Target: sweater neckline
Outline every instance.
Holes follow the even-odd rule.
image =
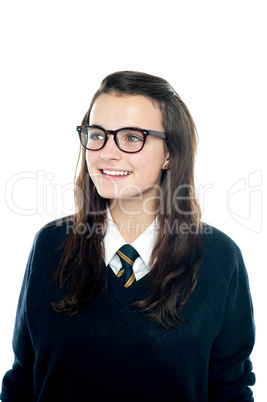
[[[135,301],[141,300],[142,298],[146,298],[150,294],[149,289],[148,274],[139,280],[134,282],[130,287],[126,288],[123,285],[109,266],[103,266],[104,274],[104,284],[103,288],[110,292],[111,292],[120,308],[122,309]]]

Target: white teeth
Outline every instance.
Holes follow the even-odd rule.
[[[132,174],[130,173],[132,172],[122,171],[115,171],[103,170],[103,174],[107,175],[120,176],[124,176]]]

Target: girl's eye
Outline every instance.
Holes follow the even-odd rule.
[[[104,135],[101,133],[90,133],[90,140],[94,141],[97,140],[102,140],[104,139]]]
[[[117,137],[120,143],[121,142],[128,143],[132,143],[143,142],[144,140],[144,138],[143,133],[136,130],[129,130],[125,129],[127,130],[122,130],[118,132]]]
[[[93,129],[91,128],[88,133],[89,135],[89,140],[91,141],[95,141],[104,140],[105,138],[105,133],[104,135],[103,131],[93,128]]]
[[[128,142],[135,142],[142,141],[142,140],[141,138],[134,135],[128,135],[126,139]]]

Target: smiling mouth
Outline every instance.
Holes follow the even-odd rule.
[[[104,175],[119,176],[126,176],[132,174],[132,172],[127,171],[111,170],[104,170],[103,168],[102,172]]]

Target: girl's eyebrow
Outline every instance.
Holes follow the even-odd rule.
[[[134,127],[134,125],[128,126],[124,126],[119,128],[115,130],[111,130],[105,129],[102,125],[96,124],[90,124],[89,126],[96,128],[98,128],[108,131],[117,131],[123,129],[128,129],[130,128],[140,130],[144,130],[140,127],[135,125]],[[154,130],[145,130],[147,131],[156,131]]]
[[[104,129],[104,127],[100,125],[94,124],[90,124],[91,127],[99,128]]]

